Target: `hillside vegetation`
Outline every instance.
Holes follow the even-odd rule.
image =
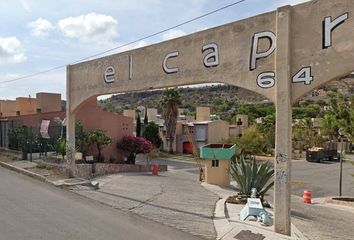
[[[267,100],[262,96],[253,92],[235,86],[217,85],[207,86],[198,88],[192,87],[179,88],[182,101],[180,108],[185,108],[188,115],[189,114],[194,114],[196,106],[210,106],[213,114],[223,115],[225,113],[234,111],[236,106],[241,103],[253,103],[266,102]],[[159,102],[163,94],[163,90],[157,90],[153,91],[120,94],[114,95],[110,98],[99,102],[99,105],[106,110],[113,112],[122,113],[124,109],[135,109],[139,106],[142,106],[150,108],[157,108],[160,110]]]

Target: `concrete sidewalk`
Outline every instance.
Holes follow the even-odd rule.
[[[275,233],[273,225],[269,226],[263,226],[259,223],[250,218],[245,221],[241,221],[239,218],[239,213],[244,206],[243,204],[230,204],[225,202],[228,196],[236,195],[236,191],[226,188],[222,188],[218,186],[204,183],[203,182],[202,186],[218,195],[221,199],[216,203],[214,222],[218,240],[250,239],[278,240],[285,240],[294,239],[298,240],[302,239],[307,240],[296,227],[292,223],[292,232],[290,237]],[[267,208],[266,210],[272,217],[273,215],[272,210]]]
[[[182,169],[174,169],[170,167],[169,171],[161,173],[157,176],[152,176],[151,173],[122,173],[98,178],[94,179],[100,183],[100,189],[96,191],[83,187],[77,186],[71,190],[74,192],[118,209],[138,214],[151,220],[157,222],[170,226],[182,231],[207,239],[215,239],[216,235],[213,223],[213,211],[215,204],[218,200],[218,196],[202,187],[196,178],[196,174],[188,172],[195,169],[190,168]]]

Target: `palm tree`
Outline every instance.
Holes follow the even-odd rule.
[[[165,124],[167,132],[167,137],[169,141],[169,152],[173,154],[173,144],[175,135],[176,127],[177,120],[179,112],[178,113],[178,108],[181,103],[181,101],[179,93],[177,89],[173,88],[169,89],[166,89],[160,103],[162,107],[162,116],[165,121]]]

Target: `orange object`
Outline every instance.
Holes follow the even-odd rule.
[[[156,175],[158,175],[159,166],[156,162],[155,164],[154,162],[152,170],[152,175],[158,176]]]
[[[305,204],[311,204],[311,195],[312,197],[311,192],[310,190],[304,190],[303,196],[303,200]]]

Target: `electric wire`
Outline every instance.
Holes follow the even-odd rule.
[[[235,2],[234,2],[214,10],[193,18],[191,19],[178,24],[159,31],[140,38],[113,48],[88,56],[72,62],[68,64],[65,64],[54,67],[41,71],[23,76],[3,81],[0,81],[0,85],[1,84],[18,81],[21,80],[44,74],[50,72],[64,68],[68,65],[76,64],[85,61],[105,54],[122,48],[139,42],[156,36],[169,31],[185,25],[205,17],[216,13],[221,11],[239,4],[248,0],[240,0]]]

